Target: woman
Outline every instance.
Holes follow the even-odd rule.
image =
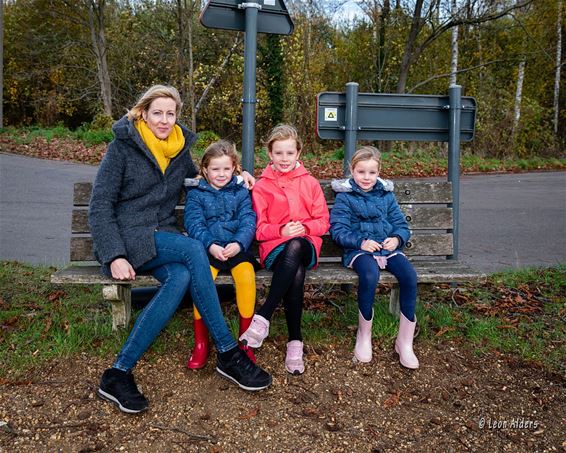
[[[182,235],[178,230],[174,211],[186,177],[195,177],[197,171],[188,150],[195,140],[195,134],[176,122],[182,106],[179,94],[174,87],[155,85],[143,94],[134,107],[113,126],[114,139],[110,144],[96,176],[89,211],[89,222],[92,233],[95,254],[105,274],[119,280],[134,280],[137,273],[149,273],[161,282],[160,289],[138,317],[130,334],[112,366],[103,373],[98,393],[100,397],[116,404],[124,412],[135,413],[148,409],[148,403],[135,384],[132,369],[173,315],[188,289],[217,347],[217,372],[247,390],[259,390],[271,385],[271,376],[253,363],[239,347],[230,332],[223,317],[204,248],[200,242]]]

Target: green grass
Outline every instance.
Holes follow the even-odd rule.
[[[53,139],[62,139],[77,140],[87,146],[97,145],[103,143],[108,143],[113,139],[113,135],[111,129],[91,129],[88,125],[84,125],[73,131],[65,127],[61,126],[50,128],[43,128],[35,126],[22,128],[14,128],[10,127],[3,129],[0,133],[6,136],[18,144],[23,145],[29,145],[39,138],[43,139],[50,143]]]
[[[100,298],[100,287],[70,286],[60,287],[50,284],[49,277],[54,268],[28,266],[14,262],[0,262],[0,287],[2,291],[0,297],[0,375],[10,371],[19,371],[31,368],[55,357],[66,357],[82,351],[103,355],[116,350],[123,339],[114,334],[109,323],[110,309]]]
[[[417,314],[421,333],[417,341],[434,344],[447,340],[457,341],[477,354],[499,351],[558,372],[564,372],[566,352],[566,265],[545,269],[528,269],[491,275],[486,285],[461,285],[456,291],[447,285],[432,289],[420,288]],[[53,268],[20,264],[15,262],[0,262],[0,377],[9,374],[22,374],[52,359],[69,357],[83,352],[102,357],[112,356],[118,352],[128,334],[128,330],[112,331],[110,306],[102,300],[100,286],[53,285],[48,281]],[[358,314],[354,292],[346,294],[326,288],[326,303],[313,299],[307,299],[303,319],[303,335],[310,344],[345,344],[353,347]],[[179,311],[153,345],[147,359],[152,360],[176,347],[181,347],[188,351],[192,344],[192,310],[184,308]],[[388,311],[388,295],[377,294],[373,327],[374,342],[379,347],[390,348],[397,331],[398,322]],[[280,311],[273,319],[270,335],[284,339],[287,332],[284,316]],[[230,329],[236,337],[238,330],[238,318],[235,303],[223,305]],[[140,310],[134,310],[134,320]]]

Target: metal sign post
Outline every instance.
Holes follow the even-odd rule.
[[[253,175],[254,171],[254,154],[255,132],[256,94],[256,68],[257,46],[257,21],[258,11],[261,6],[257,3],[244,3],[239,6],[245,9],[245,30],[244,70],[243,103],[243,120],[242,143],[242,168]]]
[[[345,93],[329,92],[319,93],[317,97],[317,134],[322,139],[336,139],[344,141],[344,175],[349,176],[349,168],[352,156],[355,151],[357,140],[395,140],[418,141],[437,141],[448,142],[448,179],[452,184],[454,227],[453,231],[454,245],[452,258],[457,260],[459,248],[458,240],[459,228],[459,169],[460,141],[471,141],[474,135],[476,106],[475,98],[461,96],[461,86],[455,85],[449,87],[449,96],[392,94],[358,93],[358,83],[347,83]]]
[[[248,2],[240,0],[210,0],[203,9],[200,18],[201,23],[206,27],[241,31],[245,31],[243,103],[242,159],[242,168],[253,175],[254,169],[254,158],[256,97],[256,67],[257,45],[257,33],[264,33],[288,35],[292,33],[294,25],[282,0],[257,0]]]

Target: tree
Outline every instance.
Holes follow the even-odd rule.
[[[72,45],[85,46],[89,40],[88,48],[95,59],[97,80],[98,80],[100,97],[103,107],[103,111],[107,116],[112,116],[112,87],[107,58],[108,49],[106,39],[106,23],[107,5],[106,0],[82,0],[78,1],[62,0],[52,0],[49,2],[51,11],[60,17],[71,22],[84,29],[85,33],[82,37],[83,42],[69,42],[65,45]]]
[[[283,53],[280,36],[269,33],[258,47],[261,57],[260,62],[260,66],[265,73],[266,85],[269,107],[269,116],[272,124],[277,124],[283,122],[284,108],[284,66]]]
[[[559,112],[560,86],[561,76],[561,63],[562,41],[562,0],[559,0],[557,7],[557,20],[556,31],[557,35],[556,40],[556,60],[555,69],[554,92],[553,109],[554,113],[553,118],[554,134],[558,136]]]
[[[438,24],[434,19],[438,17],[437,10],[437,1],[432,1],[425,6],[424,0],[415,0],[412,11],[410,28],[407,37],[399,71],[399,77],[397,87],[397,93],[405,93],[410,68],[419,58],[425,49],[441,36],[445,32],[456,26],[478,24],[498,19],[505,16],[514,10],[530,4],[533,0],[524,0],[504,6],[496,2],[485,4],[479,3],[477,11],[473,12],[470,6],[467,17],[461,14],[455,17],[449,16]],[[419,41],[419,36],[425,28],[428,33]]]

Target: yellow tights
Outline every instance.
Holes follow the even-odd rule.
[[[248,262],[242,262],[230,270],[235,283],[236,297],[236,301],[239,313],[244,318],[248,318],[252,317],[254,313],[256,293],[255,271],[252,264]],[[216,280],[219,270],[211,266],[210,267],[213,280]],[[197,320],[202,318],[195,305],[194,307],[194,319]]]

